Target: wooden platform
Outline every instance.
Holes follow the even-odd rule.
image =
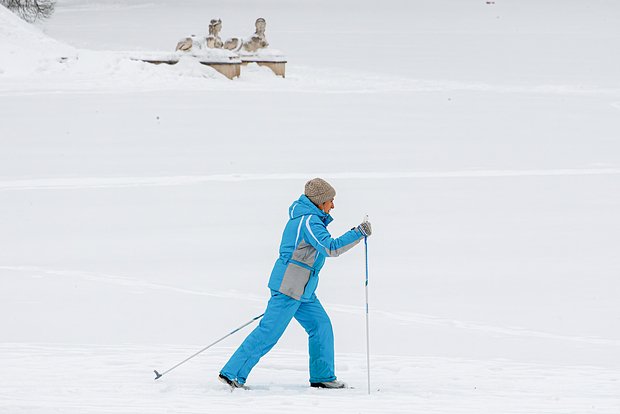
[[[240,57],[235,55],[228,57],[217,56],[212,59],[194,55],[193,57],[198,60],[201,64],[211,67],[229,79],[239,78],[241,74],[241,65],[245,66],[250,63],[255,63],[260,66],[268,67],[276,75],[285,78],[286,74],[286,60],[282,60],[280,56],[274,58],[257,56]],[[158,65],[163,64],[173,65],[177,64],[183,55],[156,53],[143,53],[139,55],[133,54],[131,59]]]
[[[275,75],[285,78],[285,68],[287,61],[269,61],[254,59],[246,59],[242,58],[242,65],[245,66],[249,63],[255,63],[260,66],[264,66],[269,68],[273,71]]]
[[[212,63],[200,62],[201,64],[206,65],[211,67],[231,80],[240,76],[241,72],[241,63]]]
[[[202,64],[211,67],[229,79],[233,79],[240,76],[241,72],[241,63],[237,62],[214,62],[198,61]],[[146,59],[142,58],[138,60],[140,60],[148,63],[155,64],[166,64],[173,65],[178,63],[178,59]]]

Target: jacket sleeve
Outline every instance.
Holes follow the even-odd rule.
[[[320,253],[328,257],[336,257],[349,250],[357,244],[364,236],[359,230],[353,229],[345,233],[341,236],[337,238],[332,238],[325,225],[317,216],[312,215],[305,221],[304,230],[306,236],[306,240]]]

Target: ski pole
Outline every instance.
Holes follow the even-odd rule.
[[[366,334],[367,356],[367,377],[368,393],[370,396],[370,389],[371,385],[370,378],[370,357],[369,334],[369,316],[368,293],[368,251],[367,236],[364,240],[365,246],[365,250],[366,272],[365,289],[366,305]]]
[[[228,334],[195,353],[184,360],[177,364],[160,374],[157,370],[154,370],[155,376],[156,374],[155,380],[159,379],[164,375],[175,369],[198,355],[213,346],[247,326],[264,316],[264,313],[255,317],[251,320]]]
[[[369,316],[368,293],[368,256],[368,249],[367,236],[364,237],[365,253],[365,264],[366,276],[365,281],[366,319],[366,334],[367,356],[367,377],[368,394],[370,395],[370,358],[369,333]],[[368,214],[364,218],[364,222],[368,221]]]

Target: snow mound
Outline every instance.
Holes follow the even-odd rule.
[[[79,49],[51,38],[36,27],[22,20],[3,6],[0,6],[0,82],[0,89],[4,92],[30,90],[45,90],[51,87],[55,90],[123,90],[138,89],[143,90],[189,88],[205,87],[204,80],[208,80],[209,88],[226,78],[212,68],[199,62],[206,57],[213,61],[223,60],[230,61],[230,52],[214,50],[204,51],[195,55],[183,55],[173,52],[154,51],[148,52],[98,51]],[[250,68],[248,75],[250,80],[276,85],[273,74],[266,68]],[[178,63],[171,65],[164,64],[156,65],[143,62],[147,58],[165,60],[171,56],[178,59]]]
[[[61,64],[76,54],[76,50],[72,47],[52,39],[36,27],[22,20],[3,6],[0,6],[0,76],[27,75],[47,70]]]
[[[164,88],[159,82],[164,82],[172,87],[185,80],[190,82],[194,79],[218,79],[224,77],[210,67],[203,65],[196,59],[192,57],[182,57],[175,65],[162,64],[158,65],[147,63],[132,57],[127,52],[79,50],[78,55],[73,59],[67,60],[57,72],[58,77],[78,81],[84,84],[90,84],[93,88],[98,78],[105,85],[112,86],[139,87],[159,84],[159,88]]]
[[[93,87],[118,88],[153,86],[162,87],[162,82],[169,87],[178,87],[180,82],[193,84],[196,80],[207,79],[219,79],[224,77],[211,68],[200,64],[196,58],[182,57],[176,65],[152,65],[133,58],[131,53],[102,51],[80,50],[51,38],[36,27],[23,21],[3,6],[0,6],[0,79],[9,79],[13,87],[26,88],[35,86],[30,83],[37,83],[36,79],[46,79],[58,87],[68,90]]]

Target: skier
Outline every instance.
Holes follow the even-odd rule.
[[[304,194],[289,207],[289,220],[284,230],[280,247],[280,254],[273,268],[268,285],[271,290],[271,295],[264,316],[257,327],[252,331],[220,371],[219,380],[233,388],[243,388],[250,371],[258,362],[276,343],[282,335],[292,318],[296,319],[309,335],[310,379],[310,387],[325,388],[346,388],[346,384],[336,378],[334,364],[334,338],[330,319],[315,294],[319,278],[319,273],[324,264],[326,257],[336,257],[352,248],[364,238],[371,235],[372,231],[370,223],[366,221],[337,238],[332,238],[326,227],[333,219],[329,213],[334,207],[335,189],[322,178],[314,178],[306,183]]]

